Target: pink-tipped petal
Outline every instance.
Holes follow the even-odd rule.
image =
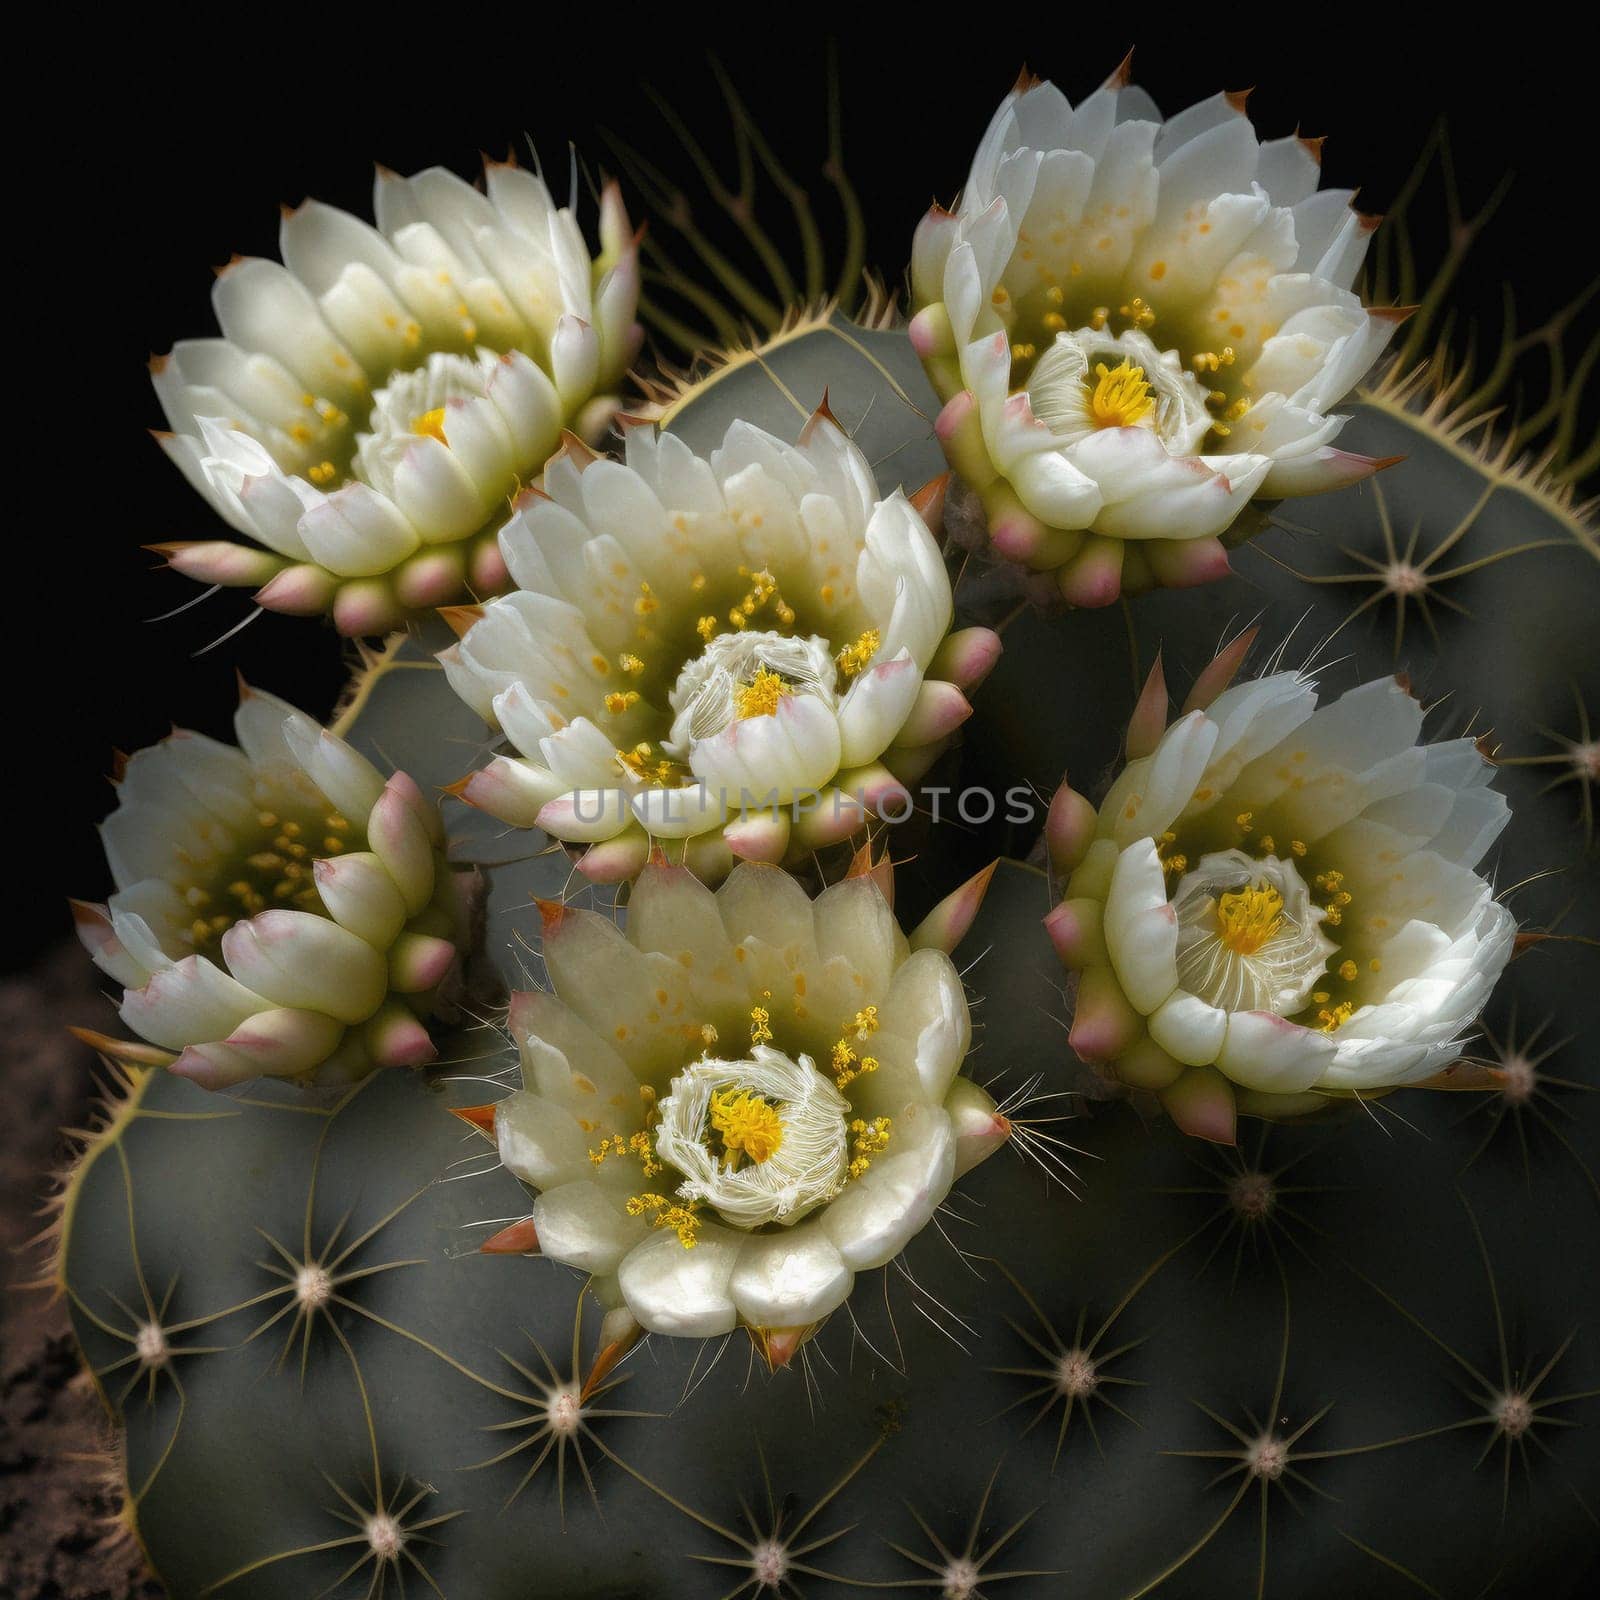
[[[962,691],[953,684],[939,679],[931,678],[923,680],[909,713],[896,738],[896,745],[916,747],[943,740],[970,718],[973,708]]]
[[[1045,823],[1045,837],[1052,869],[1059,874],[1065,875],[1075,868],[1083,858],[1095,836],[1097,813],[1089,801],[1064,781],[1052,799]]]
[[[414,610],[437,608],[459,595],[462,589],[465,572],[464,556],[459,543],[445,546],[426,548],[397,568],[393,575],[394,596],[402,607]]]
[[[390,1002],[364,1027],[365,1043],[373,1061],[378,1067],[413,1068],[428,1065],[437,1058],[438,1050],[426,1028],[417,1016],[401,1004]]]
[[[1131,760],[1147,756],[1155,750],[1166,727],[1169,704],[1161,657],[1159,651],[1130,719],[1126,736],[1126,755]]]
[[[1184,714],[1208,708],[1231,683],[1259,631],[1255,626],[1246,629],[1222,649],[1196,680],[1182,708]]]
[[[307,563],[287,567],[278,573],[255,593],[255,601],[264,608],[291,615],[311,616],[325,613],[332,604],[339,581],[323,568]]]
[[[401,933],[389,953],[389,986],[395,993],[408,994],[421,993],[433,989],[444,980],[457,956],[456,948],[451,941],[417,933]]]
[[[1232,571],[1229,555],[1219,539],[1209,537],[1183,541],[1150,541],[1145,552],[1153,577],[1163,586],[1175,588],[1196,587],[1226,578]]]
[[[981,870],[935,906],[909,936],[910,949],[936,948],[950,955],[967,933],[980,910],[998,864],[997,860]]]
[[[1079,978],[1074,1018],[1069,1035],[1069,1043],[1081,1060],[1091,1064],[1112,1062],[1133,1043],[1142,1030],[1142,1019],[1130,1004],[1109,967],[1092,966],[1083,970]]]
[[[1076,970],[1095,965],[1109,965],[1109,960],[1102,929],[1103,906],[1100,901],[1088,898],[1076,898],[1061,902],[1044,919],[1044,925],[1059,958],[1065,967]]]
[[[260,587],[269,583],[289,565],[285,558],[255,547],[239,545],[228,541],[185,541],[150,545],[145,548],[164,557],[169,567],[199,582],[235,587]]]
[[[1003,650],[1003,641],[996,631],[984,627],[969,627],[949,634],[932,657],[926,677],[946,680],[968,694],[977,688],[994,668]]]
[[[1212,1066],[1189,1067],[1172,1085],[1160,1092],[1160,1102],[1177,1127],[1186,1134],[1224,1145],[1234,1145],[1237,1140],[1237,1111],[1233,1086]]]
[[[1085,541],[1078,553],[1059,572],[1058,583],[1062,596],[1072,605],[1087,608],[1100,608],[1114,603],[1121,595],[1121,573],[1125,542],[1119,539],[1092,537]]]
[[[401,626],[405,619],[405,611],[386,580],[379,578],[350,579],[340,585],[333,599],[332,609],[335,625],[340,633],[348,637],[374,636],[389,632]]]

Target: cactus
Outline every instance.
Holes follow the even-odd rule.
[[[1600,1231],[1600,1138],[1588,1100],[1584,999],[1599,928],[1593,843],[1596,534],[1571,489],[1589,468],[1557,407],[1537,467],[1475,416],[1496,393],[1410,374],[1439,332],[1428,308],[1344,431],[1351,450],[1406,461],[1356,489],[1299,502],[1202,592],[1155,592],[1118,611],[1043,613],[1013,569],[976,555],[954,506],[943,527],[961,621],[1000,627],[1006,650],[929,783],[1102,793],[1157,652],[1180,701],[1222,640],[1252,623],[1259,657],[1311,668],[1332,688],[1394,670],[1431,706],[1429,732],[1482,735],[1514,812],[1494,873],[1523,930],[1462,1093],[1407,1092],[1288,1123],[1240,1122],[1236,1146],[1205,1145],[1080,1069],[1067,1046],[1075,994],[1040,923],[1059,899],[1034,819],[922,817],[884,839],[901,866],[895,911],[906,929],[996,856],[981,907],[956,956],[974,1006],[974,1075],[1011,1123],[1010,1147],[967,1176],[937,1219],[784,1363],[739,1332],[712,1343],[653,1335],[624,1356],[580,1275],[527,1255],[529,1198],[482,1137],[483,1108],[520,1083],[505,1012],[483,1003],[425,1073],[390,1071],[338,1092],[259,1083],[217,1097],[162,1072],[125,1068],[63,1191],[55,1269],[88,1365],[117,1424],[125,1519],[174,1597],[416,1593],[481,1596],[843,1595],[893,1584],[949,1596],[1575,1593],[1600,1510],[1594,1438],[1600,1387],[1592,1258]],[[792,440],[822,396],[891,492],[941,474],[935,399],[903,327],[817,315],[654,395],[662,427],[706,449],[739,417]],[[485,731],[432,660],[448,638],[432,624],[364,659],[335,730],[435,792],[478,763]],[[446,801],[452,857],[488,873],[486,956],[505,990],[542,987],[538,898],[627,915],[627,892],[574,881],[560,848]],[[845,863],[825,851],[814,869],[832,881]]]

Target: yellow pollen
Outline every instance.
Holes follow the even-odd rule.
[[[702,641],[708,642],[718,633],[718,619],[713,615],[704,615],[697,620],[696,627],[697,632]]]
[[[853,1120],[848,1129],[854,1137],[852,1146],[854,1155],[849,1167],[849,1177],[858,1178],[870,1168],[872,1157],[882,1152],[889,1142],[892,1128],[892,1119],[885,1117],[876,1117],[869,1123],[862,1119]]]
[[[625,673],[636,676],[642,674],[645,669],[645,663],[637,656],[630,653],[625,653],[619,657],[619,665]]]
[[[695,1214],[695,1201],[685,1205],[674,1204],[661,1194],[646,1192],[630,1197],[625,1203],[625,1210],[630,1217],[647,1216],[652,1226],[672,1229],[677,1235],[680,1244],[686,1249],[694,1248],[700,1220]]]
[[[640,1131],[626,1137],[620,1134],[603,1138],[598,1147],[588,1150],[588,1158],[595,1167],[603,1166],[608,1158],[632,1155],[640,1160],[643,1177],[652,1177],[664,1170],[662,1163],[657,1159],[648,1134]]]
[[[444,430],[446,411],[443,406],[433,408],[412,419],[411,430],[414,434],[433,438],[442,443],[448,444]]]
[[[1237,891],[1223,894],[1217,904],[1217,919],[1219,936],[1224,944],[1240,955],[1254,955],[1277,933],[1282,923],[1283,898],[1276,888],[1262,881]]]
[[[604,699],[604,704],[607,711],[618,716],[640,701],[641,696],[637,691],[629,690],[609,693]]]
[[[724,1145],[726,1165],[731,1169],[737,1167],[740,1155],[744,1155],[757,1164],[768,1161],[782,1145],[783,1128],[778,1109],[757,1094],[747,1090],[736,1093],[726,1092],[713,1094],[710,1105],[710,1125]]]
[[[1354,1010],[1353,1002],[1346,1000],[1331,1008],[1324,1008],[1318,1012],[1318,1019],[1322,1032],[1331,1033],[1349,1019]]]
[[[1125,359],[1115,368],[1108,368],[1105,363],[1097,363],[1095,369],[1097,381],[1089,402],[1092,419],[1098,428],[1135,426],[1155,409],[1155,402],[1143,370]]]
[[[760,666],[751,682],[737,687],[734,697],[736,717],[740,720],[775,714],[780,700],[792,693],[788,683],[777,673]]]
[[[847,679],[857,676],[866,666],[880,646],[881,637],[878,629],[867,629],[855,641],[840,651],[836,657],[836,663],[842,675]]]
[[[337,475],[337,469],[332,461],[326,460],[310,467],[308,475],[313,483],[319,486],[333,480]]]
[[[1353,982],[1357,978],[1359,971],[1357,964],[1354,960],[1348,959],[1343,962],[1338,970],[1340,978],[1347,983]]]
[[[770,1043],[773,1038],[773,1034],[770,1024],[770,1014],[766,1008],[757,1005],[750,1011],[750,1036],[752,1045]]]

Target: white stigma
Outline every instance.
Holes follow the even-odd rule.
[[[1172,902],[1179,924],[1177,962],[1180,986],[1223,1011],[1262,1010],[1288,1017],[1304,1007],[1337,946],[1319,930],[1326,911],[1312,902],[1310,892],[1292,862],[1271,855],[1255,859],[1236,849],[1208,854],[1179,881]],[[1275,917],[1258,929],[1260,941],[1230,937],[1224,918],[1223,897],[1256,888],[1270,889],[1282,900]]]
[[[806,1055],[797,1060],[759,1043],[743,1061],[702,1058],[677,1076],[660,1102],[655,1146],[658,1158],[683,1176],[676,1190],[679,1199],[704,1201],[728,1224],[748,1229],[772,1222],[791,1224],[839,1192],[849,1169],[848,1102]],[[777,1111],[782,1134],[771,1156],[730,1166],[711,1131],[712,1096],[735,1097],[743,1092],[756,1096]]]
[[[763,668],[782,677],[793,692],[818,697],[832,709],[836,704],[836,669],[827,642],[818,636],[790,637],[771,631],[754,630],[718,634],[708,641],[702,653],[684,666],[668,699],[675,716],[669,738],[662,741],[663,750],[678,761],[688,760],[692,742],[716,736],[737,720],[737,692]]]
[[[951,1561],[942,1574],[943,1586],[940,1600],[974,1600],[979,1593],[980,1571],[971,1559],[963,1557]]]

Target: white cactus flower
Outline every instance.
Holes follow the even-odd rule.
[[[786,1361],[811,1329],[846,1300],[856,1274],[888,1263],[929,1221],[959,1175],[999,1147],[1010,1128],[986,1094],[959,1073],[971,1039],[968,1005],[958,973],[942,947],[910,948],[873,876],[850,876],[811,900],[793,878],[769,864],[741,863],[715,892],[682,867],[651,864],[632,889],[625,930],[598,913],[546,904],[543,951],[554,990],[514,996],[509,1026],[521,1053],[524,1086],[493,1106],[493,1126],[503,1164],[537,1191],[530,1225],[513,1228],[519,1250],[530,1248],[593,1275],[596,1292],[647,1331],[707,1338],[745,1324],[774,1365]]]
[[[152,365],[154,384],[173,431],[160,441],[191,482],[250,544],[210,541],[160,545],[171,565],[204,582],[258,586],[261,605],[301,615],[329,611],[345,634],[383,632],[420,609],[505,587],[494,535],[510,499],[537,476],[568,426],[594,435],[616,409],[616,390],[639,345],[637,247],[615,184],[600,199],[601,254],[593,261],[572,209],[556,206],[542,179],[511,164],[488,163],[485,194],[438,167],[407,178],[379,169],[375,198],[376,227],[315,200],[285,214],[281,232],[282,261],[238,259],[221,272],[212,298],[224,337],[182,341]]]
[[[105,906],[74,902],[78,933],[98,966],[124,988],[118,1011],[124,1024],[154,1048],[94,1037],[101,1049],[146,1064],[159,1064],[210,1089],[266,1075],[328,1084],[352,1081],[381,1066],[422,1066],[437,1055],[425,1024],[456,977],[476,892],[476,876],[449,868],[438,811],[403,772],[388,779],[341,739],[272,695],[246,689],[234,722],[239,749],[184,730],[131,756],[118,776],[118,806],[100,829],[116,891]]]
[[[1400,313],[1365,308],[1351,287],[1377,220],[1353,211],[1350,191],[1319,190],[1319,139],[1257,140],[1239,95],[1218,95],[1165,120],[1145,93],[1129,84],[1125,67],[1075,109],[1053,84],[1025,78],[1000,106],[978,150],[956,210],[933,209],[918,230],[913,251],[914,343],[946,405],[937,427],[952,464],[984,503],[992,544],[1004,556],[1056,575],[1061,594],[1077,605],[1101,605],[1142,587],[1203,583],[1227,571],[1225,543],[1254,530],[1247,502],[1326,490],[1360,479],[1385,464],[1338,449],[1333,442],[1345,419],[1331,413],[1382,353]]]
[[[1179,720],[1165,729],[1166,689],[1154,674],[1129,731],[1129,761],[1098,808],[1065,787],[1053,803],[1048,832],[1056,865],[1068,875],[1064,899],[1046,922],[1064,961],[1080,973],[1071,1041],[1078,1054],[1121,1082],[1155,1091],[1186,1130],[1231,1143],[1236,1111],[1280,1116],[1317,1108],[1333,1098],[1436,1082],[1453,1063],[1514,947],[1515,921],[1475,867],[1509,818],[1506,800],[1486,785],[1493,769],[1470,738],[1419,744],[1424,710],[1398,680],[1379,678],[1319,708],[1314,683],[1285,671],[1220,692],[1243,651],[1235,645],[1208,670]]]
[[[583,869],[596,879],[628,877],[644,865],[652,840],[694,840],[693,864],[708,877],[725,873],[734,855],[774,861],[855,832],[866,813],[903,815],[900,783],[919,776],[971,710],[965,694],[998,658],[998,636],[978,627],[949,635],[953,595],[940,551],[915,507],[901,492],[880,500],[868,463],[831,418],[819,411],[794,447],[739,421],[707,460],[649,425],[627,428],[625,464],[570,449],[549,464],[543,491],[523,496],[500,541],[517,590],[455,617],[465,636],[440,656],[452,686],[514,746],[457,788],[464,799],[510,823],[590,846]]]

